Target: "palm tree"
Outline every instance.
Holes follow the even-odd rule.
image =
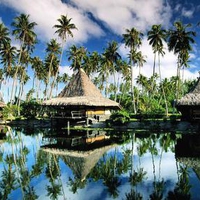
[[[135,57],[136,55],[135,60],[135,61],[139,68],[139,76],[141,73],[141,68],[142,68],[144,63],[146,62],[144,54],[143,56],[141,51],[138,52],[137,51]]]
[[[133,72],[133,67],[135,64],[135,57],[134,57],[138,48],[140,47],[142,43],[141,38],[143,35],[142,33],[138,31],[134,28],[130,29],[126,29],[126,33],[124,34],[123,35],[123,41],[125,42],[125,46],[129,47],[130,49],[130,56],[131,72],[131,89],[133,105],[133,110],[135,114],[136,112],[136,108],[134,95],[134,91]]]
[[[36,39],[36,35],[34,31],[34,28],[37,24],[34,22],[29,22],[29,15],[21,14],[19,16],[15,17],[14,22],[13,20],[12,26],[15,27],[15,28],[12,33],[15,37],[15,38],[19,40],[21,44],[20,47],[20,51],[18,59],[17,67],[14,75],[10,101],[11,101],[12,104],[12,100],[13,102],[14,87],[16,84],[17,77],[18,71],[20,65],[21,59],[22,51],[25,47],[29,52],[31,46],[35,43]]]
[[[53,71],[53,63],[58,59],[58,55],[61,53],[60,48],[61,48],[59,43],[54,39],[51,39],[49,43],[47,43],[47,45],[46,52],[48,53],[46,59],[47,69],[48,73],[47,78],[47,82],[45,91],[46,91],[45,97],[47,97],[48,85],[49,84],[50,86],[50,81],[51,75]],[[51,97],[52,91],[53,88],[51,87],[50,89],[49,98]],[[57,71],[58,70],[56,70],[55,75]],[[57,67],[58,69],[58,64]]]
[[[67,84],[70,79],[70,76],[66,73],[65,72],[62,76],[62,82],[66,84],[66,82]]]
[[[83,70],[84,68],[85,73],[89,76],[90,76],[92,71],[92,67],[91,60],[89,55],[85,54],[85,56],[83,58],[82,66],[81,66]],[[90,54],[89,52],[88,54]]]
[[[16,47],[11,46],[10,43],[3,43],[3,44],[0,50],[1,60],[1,62],[0,63],[3,64],[3,72],[5,76],[5,80],[6,82],[8,78],[9,80],[9,77],[12,77],[13,65],[14,67],[16,56]],[[7,87],[8,93],[8,100],[9,98],[9,89],[11,88]]]
[[[60,57],[59,65],[60,67],[61,61],[62,63],[62,58],[64,47],[64,43],[66,42],[67,36],[73,37],[73,35],[72,30],[77,29],[75,25],[72,23],[71,22],[72,18],[68,18],[67,15],[61,15],[61,17],[57,20],[59,23],[59,24],[52,26],[57,29],[55,32],[56,33],[57,33],[59,37],[60,37],[62,41],[62,45]],[[58,69],[54,78],[54,80],[52,84],[52,87],[54,87],[55,83],[56,80],[59,72],[59,67]],[[51,99],[51,94],[50,97]]]
[[[101,68],[97,71],[99,72],[100,85],[103,86],[105,82],[105,95],[107,98],[108,94],[108,82],[109,72],[109,68],[110,64],[109,61],[104,54],[101,57],[101,62],[100,60],[101,64],[100,63]],[[103,88],[102,89],[103,91]]]
[[[71,67],[73,70],[74,71],[75,71],[82,67],[83,59],[86,55],[86,51],[87,52],[85,48],[83,47],[81,47],[77,48],[74,44],[71,48],[70,46],[70,49],[68,53],[68,60],[71,61],[72,61]]]
[[[8,28],[2,23],[0,23],[0,49],[2,45],[5,44],[10,43],[9,32]]]
[[[164,48],[163,42],[166,40],[166,30],[162,29],[161,25],[153,25],[151,28],[151,30],[147,32],[149,43],[152,47],[154,55],[154,59],[153,74],[154,77],[155,71],[156,59],[156,55],[160,56],[159,55],[159,50]]]
[[[164,50],[163,52],[164,47],[163,42],[166,41],[166,30],[162,29],[161,25],[153,25],[151,29],[148,33],[148,37],[149,43],[152,47],[154,55],[154,59],[153,74],[153,78],[155,74],[156,56],[157,55],[158,57],[159,73],[160,79],[160,83],[162,79],[161,77],[160,60],[160,55],[164,56]],[[166,98],[165,92],[163,87],[162,86],[162,91],[164,98],[166,109],[166,115],[168,115],[168,108]]]
[[[92,73],[97,72],[97,71],[99,67],[101,56],[97,53],[99,52],[95,51],[90,55],[90,65],[91,63],[90,67],[90,71],[89,75]]]
[[[191,43],[192,45],[195,41],[194,40],[194,36],[196,36],[196,34],[195,32],[190,30],[188,31],[187,29],[191,28],[191,24],[189,24],[183,25],[181,21],[177,21],[172,25],[174,25],[174,29],[169,30],[168,35],[168,45],[169,51],[173,51],[176,56],[177,54],[177,73],[176,92],[176,99],[180,98],[179,97],[180,83],[180,71],[181,67],[187,63],[189,58],[188,54],[192,51],[192,48]]]
[[[115,88],[116,86],[116,80],[115,73],[119,70],[118,63],[118,62],[121,58],[120,54],[116,51],[118,51],[118,43],[114,41],[113,41],[109,43],[108,42],[108,47],[106,48],[105,53],[104,53],[106,57],[109,61],[110,65],[109,70],[110,74],[113,75],[114,83]],[[115,92],[115,97],[116,95],[116,90]]]
[[[103,54],[104,60],[104,64],[107,69],[107,74],[106,81],[107,83],[109,74],[113,75],[114,81],[114,88],[116,88],[116,79],[115,75],[117,67],[117,63],[120,58],[121,60],[121,57],[119,53],[117,52],[118,48],[118,46],[117,42],[113,41],[109,43],[108,42],[108,46],[105,50]],[[100,69],[104,71],[104,68]],[[116,89],[115,91],[115,97],[116,95]],[[106,91],[106,95],[108,95],[107,93]]]
[[[146,62],[145,58],[143,57],[145,56],[143,56],[141,51],[137,52],[135,54],[135,63],[139,68],[139,75],[137,76],[140,76],[141,72],[141,67],[143,66],[144,62]],[[138,90],[137,95],[136,100],[137,98],[136,105],[136,110],[138,110],[139,104],[139,94],[140,96],[139,92]]]
[[[10,45],[12,44],[9,43],[4,43],[1,48],[0,50],[1,60],[1,64],[3,64],[6,78],[9,76],[12,66],[15,64],[16,52],[16,47]]]
[[[124,98],[125,94],[126,94],[130,91],[131,81],[130,70],[131,72],[130,65],[127,65],[129,64],[125,61],[120,60],[119,62],[122,64],[119,64],[120,67],[120,71],[122,75],[122,79],[123,81],[119,87],[120,87],[120,90],[122,94],[120,100],[120,101]]]
[[[83,57],[83,60],[82,67],[87,75],[91,78],[91,75],[95,72],[97,72],[99,67],[100,63],[101,56],[98,54],[99,53],[95,51],[90,54],[90,52]]]
[[[30,56],[28,50],[27,50],[23,48],[22,52],[21,53],[21,68],[20,66],[21,71],[19,70],[18,69],[19,73],[20,86],[19,88],[18,103],[18,108],[20,105],[20,100],[22,96],[22,93],[25,81],[27,74],[27,68],[30,61]]]
[[[102,92],[104,88],[103,84],[104,80],[102,81],[101,77],[102,78],[100,75],[98,77],[94,77],[92,81],[93,81],[94,85]]]
[[[31,64],[31,68],[33,69],[34,74],[33,81],[32,90],[35,90],[34,86],[35,88],[35,80],[36,82],[36,86],[38,86],[37,71],[39,71],[40,68],[42,68],[43,64],[42,60],[37,56],[34,57],[30,59]]]
[[[36,56],[36,57],[31,58],[31,66],[34,72],[34,73],[33,84],[32,89],[35,90],[36,94],[36,100],[38,100],[39,96],[40,87],[42,79],[43,81],[46,74],[46,70],[43,62],[40,58]],[[34,84],[35,86],[36,84],[36,89],[34,89]],[[37,83],[35,84],[34,83],[35,81]]]

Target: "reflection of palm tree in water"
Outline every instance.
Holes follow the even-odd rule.
[[[58,163],[59,159],[53,154],[47,154],[48,162],[46,171],[46,175],[49,179],[51,185],[48,185],[46,188],[48,192],[48,196],[53,197],[51,198],[56,199],[61,193],[62,192],[64,200],[65,198],[66,200],[63,184],[61,177],[60,169]]]
[[[161,163],[163,154],[163,150],[164,148],[162,146],[161,150],[159,162],[158,179],[157,181],[156,174],[156,170],[154,156],[158,156],[159,155],[158,150],[156,147],[156,144],[160,138],[160,134],[152,134],[150,138],[150,151],[152,159],[153,171],[154,178],[153,185],[154,191],[150,195],[150,199],[162,199],[163,197],[164,183],[165,185],[164,179],[161,180]],[[165,142],[164,143],[165,145]],[[160,146],[161,148],[161,145]]]
[[[16,169],[16,180],[19,184],[21,189],[23,199],[27,199],[27,197],[32,197],[37,198],[37,196],[32,186],[30,186],[30,177],[31,175],[26,165],[26,156],[28,155],[29,151],[27,147],[23,145],[21,134],[18,133],[16,138],[13,134],[13,131],[10,126],[8,129],[7,142],[11,143],[12,149],[12,154],[13,160],[15,167],[14,174]]]
[[[129,176],[129,180],[131,184],[132,187],[130,192],[125,194],[127,200],[130,199],[142,199],[142,195],[138,192],[137,191],[137,187],[138,183],[142,182],[142,181],[146,175],[146,173],[141,166],[140,155],[141,151],[140,150],[139,151],[140,147],[138,147],[139,153],[138,152],[139,160],[139,166],[137,170],[134,169],[134,150],[135,146],[134,145],[136,141],[135,133],[133,133],[132,138],[132,146],[131,163],[131,171]]]
[[[179,175],[179,179],[176,185],[176,186],[173,191],[169,191],[168,194],[168,199],[191,199],[191,197],[190,190],[191,186],[189,182],[189,179],[188,166],[181,166],[180,164],[180,169],[178,171]]]

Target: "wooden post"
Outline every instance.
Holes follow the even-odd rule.
[[[70,121],[67,121],[67,125],[68,135],[70,135]]]
[[[86,118],[86,126],[88,126],[89,122],[89,120],[87,116]]]

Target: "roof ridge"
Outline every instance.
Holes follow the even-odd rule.
[[[58,97],[68,97],[83,96],[87,96],[102,97],[102,95],[100,91],[96,87],[94,84],[89,78],[85,72],[81,67],[76,74],[74,74],[71,80],[59,94]]]

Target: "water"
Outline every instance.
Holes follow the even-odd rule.
[[[30,130],[0,127],[5,134],[1,133],[0,148],[0,199],[39,199],[43,200],[48,199],[94,200],[105,199],[181,199],[200,199],[200,135],[196,134],[189,135],[173,132],[160,133],[135,131],[122,132],[90,130],[84,131],[62,131],[47,129],[40,129]]]

